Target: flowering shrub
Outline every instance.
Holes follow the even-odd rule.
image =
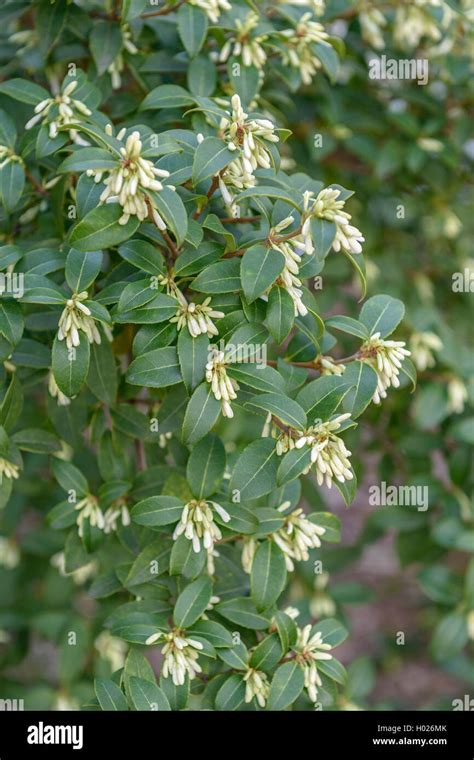
[[[46,697],[31,691],[31,705],[112,709],[312,709],[319,704],[338,705],[348,677],[336,651],[348,634],[331,602],[302,614],[291,603],[294,575],[313,573],[324,544],[340,541],[340,519],[320,503],[319,488],[334,488],[348,506],[355,497],[361,461],[357,427],[367,414],[376,426],[383,406],[399,394],[406,405],[417,375],[409,353],[422,373],[432,365],[442,340],[427,329],[413,335],[407,348],[401,298],[366,291],[375,271],[364,263],[367,212],[345,185],[341,166],[300,171],[291,156],[303,150],[306,167],[312,160],[293,136],[286,101],[297,96],[305,108],[318,83],[328,95],[337,79],[344,42],[323,20],[324,2],[247,3],[223,0],[191,0],[172,3],[44,0],[5,4],[2,10],[12,51],[0,89],[0,195],[4,230],[0,258],[6,285],[0,304],[3,398],[0,410],[0,561],[8,578],[6,598],[0,597],[0,634],[9,646],[5,664],[16,664],[26,652],[27,617],[20,602],[22,578],[35,596],[31,567],[42,566],[43,585],[31,628],[59,646],[60,689]],[[413,14],[412,46],[425,36],[436,42],[453,20],[443,3],[444,17],[437,21],[423,2],[389,19],[369,7],[359,14],[360,43],[381,49],[386,25],[394,23],[394,39]],[[466,391],[456,375],[448,386],[450,411],[462,411]],[[343,4],[328,20],[354,18],[354,7]],[[81,589],[72,615],[63,612],[72,589]],[[352,296],[341,310],[333,307],[347,292]],[[16,598],[18,613],[2,612]],[[326,574],[316,581],[324,590]]]

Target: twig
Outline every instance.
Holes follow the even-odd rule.
[[[206,195],[207,201],[206,206],[209,201],[214,193],[217,189],[219,184],[219,173],[212,178],[212,182]],[[193,215],[193,219],[197,220],[205,207],[205,206],[196,209]]]
[[[48,195],[48,192],[26,167],[24,167],[24,171],[27,178],[31,183],[37,192],[43,195]]]
[[[172,6],[166,6],[160,10],[156,11],[152,11],[141,14],[140,18],[148,18],[162,16],[167,15],[179,9],[187,0],[179,0],[181,1]]]

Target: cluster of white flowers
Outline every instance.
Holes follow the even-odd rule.
[[[436,365],[436,360],[432,351],[439,351],[443,348],[443,344],[440,338],[435,333],[427,331],[428,332],[413,333],[410,339],[410,349],[413,360],[418,370],[423,371]]]
[[[454,377],[451,377],[447,383],[448,403],[447,409],[450,414],[462,413],[466,402],[468,398],[468,391],[465,384],[460,378]]]
[[[57,399],[57,404],[60,406],[66,406],[71,403],[71,399],[64,394],[58,387],[52,371],[50,371],[48,379],[48,388],[49,392],[52,397]]]
[[[336,233],[334,241],[332,245],[333,250],[337,252],[343,250],[352,254],[356,254],[361,253],[362,249],[361,242],[364,242],[364,238],[359,230],[354,226],[350,224],[351,216],[344,209],[345,201],[340,198],[341,190],[334,188],[323,188],[318,194],[315,200],[312,192],[305,193],[305,210],[304,212],[305,220],[316,217],[336,223]]]
[[[265,673],[254,668],[248,667],[244,676],[244,680],[246,684],[245,699],[245,703],[250,703],[254,697],[256,698],[258,703],[261,708],[264,708],[269,695],[270,685],[267,675]]]
[[[376,390],[373,396],[373,401],[376,405],[381,403],[381,399],[386,398],[387,394],[387,389],[391,386],[398,388],[400,384],[398,376],[403,361],[405,357],[410,356],[410,352],[405,347],[405,342],[401,341],[385,340],[381,339],[380,332],[372,334],[368,340],[363,343],[360,352],[360,358],[372,367],[376,371],[378,378],[378,382]]]
[[[212,320],[222,318],[226,315],[222,311],[214,310],[210,305],[211,297],[206,298],[202,304],[197,304],[193,302],[188,303],[183,294],[177,289],[175,293],[180,304],[175,316],[169,321],[177,324],[178,331],[186,326],[192,338],[194,338],[202,334],[211,337],[218,335],[218,330]]]
[[[259,544],[257,540],[250,536],[244,536],[242,543],[242,551],[241,560],[242,566],[244,570],[247,574],[251,573],[254,557]]]
[[[53,555],[50,560],[50,564],[57,569],[60,575],[64,577],[71,577],[76,585],[81,585],[91,578],[95,576],[98,570],[98,564],[97,560],[93,560],[89,563],[71,572],[66,572],[66,560],[64,552],[60,552]]]
[[[439,41],[442,35],[436,20],[424,6],[448,6],[441,0],[415,0],[415,2],[398,7],[396,13],[394,25],[394,40],[399,48],[416,48],[419,44],[422,38],[427,38],[435,42]]]
[[[169,178],[169,172],[155,167],[151,161],[141,157],[142,145],[139,131],[133,131],[127,138],[125,144],[120,149],[122,158],[115,169],[107,171],[108,175],[104,181],[106,186],[100,197],[101,203],[119,203],[123,209],[123,214],[119,220],[119,224],[125,225],[131,216],[136,215],[140,221],[144,221],[148,216],[150,211],[157,228],[162,231],[166,229],[166,225],[153,203],[153,199],[148,192],[158,192],[163,189],[163,185],[157,178]],[[89,169],[86,174],[94,177],[96,184],[102,180],[103,170]],[[126,134],[126,129],[122,128],[117,135],[117,140],[122,142]],[[111,125],[107,125],[105,133],[112,135]],[[167,185],[171,189],[176,189],[171,185]]]
[[[309,558],[309,549],[321,547],[320,536],[324,535],[326,529],[311,522],[306,516],[301,508],[299,508],[286,515],[284,525],[277,531],[271,534],[271,537],[283,552],[287,569],[290,572],[294,570],[294,565],[293,560],[300,561],[307,561]],[[289,507],[291,503],[287,501],[282,504],[277,510],[283,512]]]
[[[3,482],[3,477],[10,479],[19,479],[19,466],[12,463],[8,461],[2,457],[0,457],[0,483]]]
[[[318,689],[322,684],[317,668],[317,660],[332,660],[332,656],[328,652],[332,647],[328,644],[324,643],[320,632],[311,635],[312,627],[310,623],[302,629],[298,629],[297,641],[294,648],[296,655],[296,661],[302,666],[304,673],[304,685],[311,701],[316,702],[317,698]]]
[[[291,237],[286,240],[278,240],[278,235],[294,223],[294,218],[290,216],[284,219],[271,229],[268,238],[269,243],[272,249],[278,251],[283,254],[285,261],[285,266],[277,281],[289,294],[293,300],[295,311],[295,316],[299,315],[303,316],[307,314],[307,309],[302,300],[303,291],[301,290],[302,283],[299,277],[299,270],[301,262],[301,256],[305,253],[311,254],[313,250],[311,238],[308,234],[301,234]],[[305,232],[307,232],[308,224],[306,224]]]
[[[83,538],[84,532],[84,522],[88,520],[92,526],[97,527],[101,530],[104,530],[105,524],[105,520],[104,515],[99,505],[98,500],[95,496],[89,494],[76,503],[75,510],[79,512],[76,520],[79,536]]]
[[[231,419],[234,415],[230,402],[237,397],[236,391],[239,389],[237,382],[229,377],[226,369],[229,363],[226,358],[224,351],[215,350],[212,353],[206,366],[206,381],[211,384],[211,388],[215,398],[221,402],[222,415]]]
[[[346,369],[346,365],[341,363],[337,364],[330,356],[321,355],[315,362],[315,364],[320,371],[321,375],[342,375]]]
[[[307,473],[314,464],[318,484],[322,485],[326,481],[327,488],[331,488],[333,479],[337,479],[341,483],[354,478],[349,459],[351,453],[346,447],[342,439],[334,433],[339,430],[343,422],[349,418],[351,414],[347,413],[335,417],[328,421],[319,423],[309,427],[303,432],[293,431],[289,432],[276,430],[272,428],[270,432],[273,438],[278,436],[276,444],[276,454],[280,456],[294,449],[300,449],[308,445],[311,449],[311,461],[304,472]],[[263,434],[267,434],[266,428]]]
[[[281,2],[288,5],[300,6],[306,7],[310,7],[313,12],[318,16],[322,16],[326,10],[325,0],[278,0]]]
[[[128,646],[125,641],[111,635],[109,631],[103,631],[95,640],[94,645],[102,658],[109,661],[112,672],[114,672],[122,668],[124,665],[128,649]]]
[[[20,558],[20,553],[18,547],[12,540],[0,535],[0,565],[8,569],[13,569],[19,564]]]
[[[242,56],[242,61],[245,66],[254,66],[258,69],[262,69],[267,60],[267,55],[262,45],[267,39],[267,35],[263,34],[252,36],[252,31],[259,25],[259,17],[254,11],[250,11],[243,22],[239,19],[235,20],[237,33],[228,39],[224,45],[219,56],[219,60],[223,62],[227,60],[231,54],[236,57]]]
[[[282,31],[281,34],[286,43],[282,58],[285,65],[289,65],[299,70],[304,84],[310,84],[314,76],[322,65],[320,60],[316,55],[312,47],[314,43],[329,45],[327,41],[329,36],[325,31],[321,23],[310,20],[312,17],[312,13],[305,13],[299,20],[294,29]]]
[[[130,516],[128,508],[125,504],[116,504],[107,509],[104,515],[104,533],[108,534],[117,530],[117,525],[119,520],[124,527],[130,526]]]
[[[271,167],[271,157],[264,142],[276,143],[280,139],[275,133],[273,123],[267,119],[248,119],[248,114],[243,110],[239,94],[233,94],[231,101],[232,111],[222,118],[219,127],[222,138],[226,141],[229,149],[236,152],[236,157],[219,176],[219,186],[224,202],[233,214],[237,213],[230,187],[242,190],[254,186],[256,182],[254,171],[259,167],[267,169]]]
[[[92,112],[82,101],[71,97],[78,84],[76,79],[67,85],[62,93],[54,97],[47,98],[36,105],[34,110],[36,114],[25,124],[25,129],[29,130],[41,121],[46,124],[49,124],[49,135],[52,140],[57,136],[59,128],[64,127],[79,122],[82,116],[90,116]],[[78,144],[89,145],[78,136],[76,129],[71,129],[69,132],[71,139]]]
[[[23,160],[20,156],[16,155],[12,149],[7,146],[0,145],[0,170],[4,168],[9,162],[15,163],[19,163],[23,166]]]
[[[201,549],[201,540],[203,546],[208,552],[212,552],[214,547],[214,543],[222,538],[222,534],[218,526],[215,522],[213,512],[216,511],[223,521],[228,523],[230,516],[224,508],[214,501],[198,500],[192,500],[184,506],[180,519],[173,533],[173,539],[176,540],[182,533],[188,540],[192,541],[194,552],[199,553]]]
[[[232,10],[232,7],[228,0],[187,0],[190,4],[200,8],[204,11],[212,23],[216,24],[222,11]]]
[[[125,64],[122,51],[121,50],[109,66],[107,70],[111,77],[112,89],[120,89],[122,82],[121,75],[125,67]],[[128,24],[121,25],[122,45],[125,50],[132,55],[138,54],[138,50],[132,40],[132,34]]]
[[[368,7],[359,13],[359,21],[361,30],[362,38],[368,42],[371,46],[377,50],[383,49],[385,45],[382,29],[386,26],[387,22],[382,12],[378,9],[374,7]]]
[[[315,575],[313,586],[314,586],[314,592],[310,600],[309,605],[311,616],[316,619],[323,617],[332,617],[336,611],[336,604],[326,591],[326,587],[329,580],[329,574],[325,572]]]
[[[145,643],[150,646],[162,639],[166,642],[161,650],[164,657],[162,672],[164,678],[172,677],[173,683],[177,686],[184,685],[187,673],[190,680],[194,679],[197,673],[201,673],[202,669],[198,662],[199,651],[203,649],[203,645],[198,641],[183,635],[179,629],[174,629],[167,633],[159,631],[148,638]]]
[[[68,349],[79,346],[80,342],[79,331],[84,332],[88,339],[89,343],[101,344],[101,337],[90,310],[83,302],[88,298],[87,290],[80,293],[75,293],[67,301],[59,320],[58,331],[57,335],[59,341],[66,340],[66,344]]]

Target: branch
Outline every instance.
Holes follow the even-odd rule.
[[[179,0],[181,1],[172,6],[166,6],[160,10],[147,12],[141,14],[140,18],[147,18],[163,16],[172,13],[180,8],[187,0]]]
[[[217,189],[219,185],[219,173],[212,178],[212,182],[206,195],[207,203],[203,206],[196,209],[193,215],[193,219],[197,220],[205,207],[214,193]]]

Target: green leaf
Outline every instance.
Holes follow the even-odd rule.
[[[46,277],[41,275],[32,274],[26,273],[24,280],[24,294],[22,298],[22,303],[55,304],[65,304],[67,297],[63,290],[55,283]]]
[[[87,480],[80,470],[71,463],[57,459],[55,459],[53,463],[53,469],[54,475],[60,486],[67,492],[73,489],[76,493],[76,496],[85,496],[89,489]]]
[[[294,703],[301,693],[304,687],[304,676],[303,671],[300,665],[293,661],[281,665],[276,671],[271,684],[266,709],[270,711],[281,711],[290,705]]]
[[[108,19],[96,21],[93,26],[89,39],[89,45],[97,70],[99,76],[106,72],[111,63],[116,59],[122,48],[122,35],[119,24]]]
[[[152,110],[170,108],[179,108],[194,105],[194,99],[187,90],[177,85],[165,84],[152,89],[145,98],[140,106],[140,110]]]
[[[231,491],[239,490],[241,501],[258,498],[268,493],[276,487],[276,475],[279,464],[274,441],[266,438],[262,438],[253,442],[245,448],[237,461],[232,475],[230,487]]]
[[[170,576],[177,575],[181,575],[185,578],[192,580],[201,574],[204,568],[206,561],[206,551],[202,548],[200,552],[196,553],[193,547],[192,541],[188,540],[183,534],[173,541],[173,546],[171,552],[169,566],[169,572]]]
[[[166,387],[180,383],[182,379],[176,347],[166,347],[164,348],[156,349],[134,359],[129,366],[126,377],[127,381],[133,385],[143,386],[157,388]]]
[[[339,58],[335,50],[330,44],[320,43],[317,42],[312,45],[312,49],[321,62],[323,67],[332,83],[336,83],[339,70]]]
[[[13,375],[7,390],[0,406],[0,424],[7,432],[11,432],[15,425],[21,413],[23,406],[23,394],[21,385],[16,375]]]
[[[242,676],[237,674],[233,674],[223,683],[218,692],[215,699],[215,709],[219,711],[235,711],[244,703],[246,688],[245,683]]]
[[[131,216],[125,225],[119,224],[119,220],[123,214],[123,209],[118,203],[100,205],[91,211],[73,227],[70,236],[70,242],[71,246],[82,252],[90,252],[117,245],[131,237],[137,229],[140,222],[136,216]]]
[[[138,524],[150,527],[159,527],[170,524],[175,523],[180,519],[184,504],[181,500],[173,496],[153,496],[138,502],[132,509],[131,514],[132,520]]]
[[[79,346],[68,349],[65,339],[61,341],[56,337],[53,344],[52,357],[52,369],[55,380],[59,388],[67,397],[72,398],[78,394],[86,380],[89,369],[90,355],[90,344],[85,334],[81,332]]]
[[[311,636],[320,631],[324,643],[328,644],[332,647],[337,647],[345,641],[348,635],[347,629],[337,620],[332,618],[330,619],[326,619],[314,625],[311,631]]]
[[[164,269],[164,263],[162,255],[157,247],[150,243],[139,239],[132,239],[118,247],[118,252],[123,259],[134,266],[152,275],[157,275],[163,273]]]
[[[234,364],[229,366],[227,371],[230,377],[236,380],[239,384],[244,384],[255,390],[271,393],[275,391],[284,392],[284,380],[278,371],[273,368],[262,363],[256,364],[246,362],[241,364]],[[232,345],[239,345],[238,342]]]
[[[282,657],[283,653],[282,646],[278,634],[272,634],[261,641],[254,650],[250,659],[249,665],[257,670],[268,671],[273,669]]]
[[[205,180],[216,175],[232,161],[235,159],[235,154],[227,147],[227,143],[220,139],[215,137],[207,137],[198,145],[194,157],[192,172],[192,179],[194,186]],[[182,6],[181,10],[193,7],[192,6]]]
[[[469,638],[465,613],[454,611],[443,617],[436,627],[434,631],[430,646],[431,651],[436,661],[443,661],[448,660],[460,652],[467,642]]]
[[[117,159],[108,151],[102,148],[92,147],[87,147],[75,151],[61,162],[56,173],[85,172],[90,169],[111,170],[118,168]],[[93,183],[97,186],[98,183]]]
[[[336,234],[336,227],[335,223],[324,219],[317,218],[313,218],[311,222],[311,229],[314,247],[319,260],[324,259],[330,250]]]
[[[94,682],[94,687],[97,699],[98,699],[101,709],[105,711],[127,711],[128,707],[127,702],[123,693],[113,680],[107,678],[97,677]]]
[[[15,433],[12,438],[16,446],[21,450],[36,453],[50,454],[61,450],[61,445],[58,438],[52,433],[41,428],[27,428]]]
[[[287,290],[279,286],[272,288],[269,294],[266,321],[270,334],[277,344],[281,344],[288,335],[293,326],[295,317],[293,300]]]
[[[345,380],[345,376],[324,376],[312,381],[305,386],[298,394],[296,400],[306,412],[309,424],[318,418],[324,421],[328,419],[335,411],[351,387],[352,383]]]
[[[219,293],[233,293],[239,291],[241,286],[240,277],[240,264],[239,260],[235,258],[220,261],[204,269],[193,281],[191,285],[192,289],[201,292],[208,294]]]
[[[370,335],[380,332],[381,338],[385,338],[393,332],[404,316],[405,308],[401,301],[388,295],[376,295],[364,303],[359,316],[360,320],[366,327]]]
[[[216,422],[221,410],[221,403],[215,398],[209,383],[205,382],[196,388],[187,406],[182,429],[183,440],[189,445],[196,443],[208,433]]]
[[[285,261],[284,256],[280,252],[269,247],[258,244],[247,249],[241,260],[241,266],[240,270],[242,286],[246,299],[250,303],[267,291],[282,271],[285,265]]]
[[[195,635],[206,639],[216,648],[223,648],[232,647],[232,635],[222,624],[209,620],[201,620],[194,624],[187,632],[191,636]]]
[[[188,628],[198,620],[206,609],[209,603],[212,592],[212,584],[209,576],[203,576],[189,584],[179,595],[174,609],[173,618],[175,625],[181,628]]]
[[[178,245],[182,245],[186,237],[188,228],[188,217],[183,203],[178,193],[166,186],[159,192],[148,192],[153,200],[153,204],[175,237]]]
[[[300,405],[292,399],[279,393],[265,393],[254,396],[250,401],[245,403],[245,408],[256,409],[261,409],[270,413],[286,425],[299,430],[303,430],[307,424],[306,414]]]
[[[322,540],[337,544],[340,540],[341,534],[341,521],[337,516],[329,512],[314,512],[309,514],[308,519],[315,524],[326,529],[324,530],[326,531],[322,537]]]
[[[252,600],[248,598],[236,598],[217,604],[214,609],[218,614],[239,626],[253,630],[263,630],[268,628],[269,624],[269,619],[258,612]]]
[[[344,686],[347,681],[347,673],[343,665],[339,661],[334,658],[327,660],[318,660],[318,670],[332,680]]]
[[[89,288],[99,274],[102,263],[102,251],[88,252],[81,252],[72,248],[68,254],[66,260],[65,274],[67,283],[74,293],[79,293]]]
[[[178,27],[178,31],[182,42],[190,58],[194,58],[200,50],[206,37],[208,25],[207,16],[201,9],[189,4],[185,4],[180,7],[177,15]]]
[[[115,312],[114,319],[115,323],[132,324],[150,324],[154,325],[168,320],[176,314],[177,306],[177,300],[163,293],[159,293],[141,307],[135,308],[125,311]],[[153,290],[147,287],[143,288],[143,282],[138,290],[149,294]],[[135,290],[131,288],[126,295],[137,295]]]
[[[21,164],[16,161],[9,160],[0,170],[0,201],[8,213],[15,208],[22,195],[25,183],[25,173]]]
[[[129,679],[129,686],[128,688],[131,701],[136,710],[143,711],[170,711],[171,709],[167,698],[162,689],[155,684],[148,680],[134,676]]]
[[[186,478],[193,494],[198,499],[205,499],[217,492],[223,477],[226,463],[226,457],[224,445],[218,436],[210,433],[197,443],[192,452],[188,460],[186,472]]]
[[[371,401],[378,384],[378,376],[374,369],[364,362],[357,361],[349,364],[344,373],[344,379],[353,384],[343,400],[343,404],[344,410],[350,412],[353,418],[357,418],[367,407]]]
[[[327,328],[339,330],[347,334],[351,334],[364,340],[371,336],[365,325],[360,321],[347,316],[340,316],[330,317],[325,323]]]
[[[297,627],[295,621],[288,615],[285,612],[277,611],[274,617],[274,619],[283,652],[285,653],[296,643],[297,637]]]
[[[87,378],[87,385],[92,392],[99,400],[108,405],[112,405],[115,402],[117,393],[117,372],[115,360],[111,344],[108,340],[104,340],[99,344],[94,343],[91,346],[89,372]]]
[[[67,20],[69,5],[64,2],[57,2],[53,5],[47,0],[42,0],[37,10],[35,27],[37,35],[39,48],[44,56],[47,56],[51,49],[57,42],[62,32]]]
[[[202,334],[194,338],[190,334],[186,326],[184,326],[179,333],[177,345],[177,349],[182,378],[189,394],[205,379],[205,374],[206,364],[209,358],[209,338]]]
[[[13,78],[5,82],[0,83],[0,94],[4,94],[18,101],[35,106],[44,100],[50,98],[50,93],[45,89],[34,83],[27,80],[17,78]]]
[[[277,600],[284,588],[287,574],[284,555],[281,550],[273,540],[265,540],[258,548],[252,564],[251,579],[251,595],[256,607],[259,611],[263,611],[273,605]]]
[[[277,479],[278,486],[282,486],[298,478],[311,464],[311,448],[306,446],[299,449],[294,449],[286,453],[282,458],[278,468]]]

